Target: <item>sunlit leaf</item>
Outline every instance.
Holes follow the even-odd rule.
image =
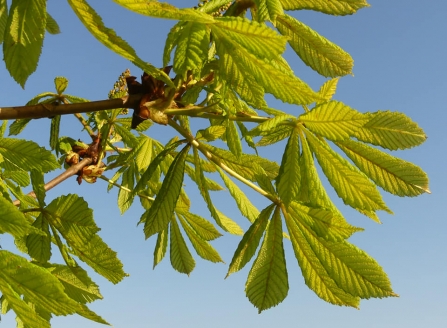
[[[6,0],[0,0],[0,43],[1,45],[4,39],[4,36],[8,18],[8,5]]]
[[[170,259],[172,267],[179,272],[184,273],[188,275],[192,272],[195,266],[195,262],[188,248],[182,235],[177,222],[175,218],[173,217],[170,224]]]
[[[308,9],[317,11],[333,15],[349,15],[354,13],[361,8],[368,7],[369,5],[366,0],[280,0],[285,10],[297,10]]]
[[[205,240],[211,241],[223,235],[216,229],[212,223],[201,217],[195,214],[188,212],[181,214],[182,216],[194,230],[199,236]]]
[[[331,100],[336,91],[337,85],[340,77],[336,77],[326,81],[320,88],[318,92],[319,96],[323,99],[321,101],[317,101],[317,105],[323,102]]]
[[[49,229],[49,225],[41,213],[33,223],[33,227],[39,229],[41,233],[33,233],[29,234],[26,238],[26,246],[29,254],[32,258],[38,262],[43,263],[48,262],[51,257],[51,237]]]
[[[283,15],[283,8],[280,0],[254,0],[254,1],[256,5],[256,12],[257,20],[261,22],[263,22],[267,20],[274,23],[276,22],[276,17],[282,15]]]
[[[166,228],[159,232],[157,238],[156,245],[154,251],[154,261],[153,268],[161,262],[161,261],[165,256],[167,250],[168,240],[168,229]]]
[[[45,27],[47,32],[54,35],[56,34],[60,34],[61,33],[60,28],[58,24],[54,18],[47,12],[46,15],[46,25]]]
[[[242,144],[241,142],[239,133],[236,127],[236,123],[232,121],[228,120],[227,125],[226,134],[225,134],[228,147],[229,147],[230,151],[238,157],[242,156]]]

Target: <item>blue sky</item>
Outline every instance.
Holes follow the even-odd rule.
[[[106,184],[101,181],[93,185],[84,183],[79,187],[74,179],[67,181],[47,194],[49,200],[61,194],[77,193],[83,196],[93,209],[103,238],[118,254],[130,276],[115,286],[93,273],[92,277],[99,285],[105,300],[94,302],[90,307],[116,327],[296,327],[394,327],[447,327],[447,248],[445,203],[447,199],[446,132],[447,113],[445,104],[447,61],[446,21],[447,3],[441,0],[423,1],[388,1],[370,0],[371,7],[347,17],[334,17],[307,11],[292,14],[350,53],[355,60],[354,75],[341,78],[335,98],[360,111],[390,110],[404,112],[425,130],[429,140],[417,148],[392,153],[422,167],[429,174],[431,194],[413,198],[401,198],[382,193],[394,215],[379,213],[383,224],[379,225],[337,202],[349,223],[366,228],[364,232],[355,235],[350,240],[377,260],[388,274],[398,298],[363,300],[359,310],[334,306],[324,302],[305,286],[290,245],[286,249],[290,288],[289,295],[283,303],[259,315],[245,297],[244,286],[249,267],[224,280],[229,262],[240,238],[226,235],[213,243],[227,264],[213,264],[196,258],[197,266],[189,278],[172,270],[168,257],[153,271],[152,266],[154,239],[144,240],[142,228],[136,226],[143,209],[137,204],[122,216],[116,206],[116,190],[106,193]],[[47,35],[38,69],[29,79],[24,90],[13,81],[4,67],[0,64],[0,106],[22,105],[38,93],[54,90],[53,83],[54,76],[66,76],[70,82],[67,93],[94,100],[105,99],[118,75],[128,67],[135,76],[141,75],[141,71],[111,52],[90,36],[64,1],[48,1],[48,10],[63,30],[61,35]],[[174,22],[144,17],[127,11],[109,1],[89,1],[103,17],[104,22],[132,45],[140,57],[160,67],[164,39]],[[317,90],[325,80],[302,64],[289,48],[286,56],[296,74]],[[21,138],[31,138],[42,145],[48,145],[49,119],[41,119],[30,123]],[[247,228],[247,223],[224,192],[214,194],[218,208]],[[52,319],[53,327],[99,327],[99,325],[77,316]],[[73,119],[63,117],[63,134],[76,138],[88,138]],[[194,212],[210,217],[194,188],[190,189]],[[166,127],[148,131],[151,136],[165,140],[171,136],[171,129]],[[296,113],[302,110],[267,97],[270,106]],[[281,149],[261,149],[261,154],[280,161]],[[2,316],[0,327],[13,327],[14,315]],[[197,3],[193,0],[170,1],[184,7],[192,7]],[[247,190],[260,209],[265,201]],[[11,244],[9,238],[1,237],[1,246],[6,250]],[[189,180],[186,187],[193,185]]]

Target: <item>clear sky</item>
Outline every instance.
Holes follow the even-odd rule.
[[[289,243],[285,242],[290,286],[289,295],[281,305],[259,314],[244,295],[244,285],[250,266],[224,280],[232,255],[241,237],[226,235],[213,243],[227,264],[211,264],[195,256],[197,264],[189,278],[171,269],[168,256],[152,271],[154,239],[144,240],[142,228],[136,226],[143,209],[137,203],[121,217],[116,204],[116,190],[106,193],[107,184],[101,181],[93,185],[84,183],[79,187],[73,177],[47,194],[48,201],[61,194],[78,193],[88,201],[102,230],[99,234],[118,254],[130,276],[115,286],[94,273],[90,275],[99,285],[105,300],[92,303],[90,307],[116,327],[207,327],[335,327],[351,328],[400,327],[410,328],[429,327],[447,327],[447,218],[445,206],[447,200],[446,135],[447,112],[445,107],[447,60],[447,2],[440,0],[423,1],[409,0],[384,1],[370,0],[371,7],[347,17],[334,17],[306,11],[291,13],[296,17],[349,52],[355,60],[354,75],[341,78],[335,98],[360,111],[390,110],[404,112],[425,130],[429,140],[417,148],[392,153],[422,167],[429,174],[431,194],[413,198],[401,198],[382,193],[394,215],[379,213],[383,225],[378,224],[337,202],[349,223],[367,229],[349,239],[377,260],[388,274],[398,298],[363,300],[358,310],[330,305],[320,299],[305,285]],[[13,81],[2,64],[0,68],[0,106],[22,105],[38,93],[54,90],[53,83],[54,76],[66,76],[70,82],[67,93],[94,100],[105,99],[119,74],[128,67],[135,76],[141,75],[141,71],[110,51],[89,35],[65,1],[48,1],[48,10],[63,30],[61,35],[47,35],[38,69],[30,78],[24,90]],[[106,25],[113,28],[136,49],[139,56],[160,67],[164,39],[174,22],[148,18],[126,11],[110,1],[89,1],[102,16]],[[317,90],[325,80],[308,68],[288,48],[286,56],[296,74]],[[20,138],[31,138],[42,145],[48,146],[50,119],[40,119],[31,123]],[[224,192],[214,193],[218,208],[247,228],[248,224]],[[78,316],[52,319],[53,327],[99,327],[99,325]],[[75,120],[63,117],[62,134],[77,138],[88,139]],[[204,204],[192,187],[193,212],[209,217]],[[148,131],[152,137],[167,140],[173,131],[167,127]],[[302,110],[268,98],[270,106],[296,113]],[[261,154],[280,161],[281,150],[261,149]],[[0,327],[14,327],[13,313],[1,317]],[[170,1],[185,8],[196,5],[195,0]],[[11,245],[9,238],[1,237],[0,242],[4,250]],[[260,209],[265,200],[255,196],[254,202]],[[185,181],[187,188],[193,184]]]

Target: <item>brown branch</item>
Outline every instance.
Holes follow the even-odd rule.
[[[4,107],[0,107],[0,120],[25,119],[32,119],[55,116],[56,115],[60,115],[91,112],[121,108],[138,108],[142,95],[140,94],[136,94],[114,99],[105,100],[80,103],[76,103],[60,105],[50,104],[41,104],[26,106]]]
[[[70,177],[74,175],[78,172],[84,167],[91,164],[93,159],[89,158],[84,158],[82,161],[77,164],[73,165],[64,172],[58,176],[47,183],[46,183],[44,187],[45,191],[47,191],[53,188]],[[36,195],[33,190],[32,192],[31,192],[26,195],[36,198]],[[20,204],[20,200],[15,200],[12,205],[19,206]]]

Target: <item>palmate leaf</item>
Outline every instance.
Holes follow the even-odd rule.
[[[315,292],[317,296],[330,303],[337,305],[351,306],[357,308],[359,304],[360,298],[349,294],[340,288],[321,263],[320,259],[318,258],[296,223],[296,219],[291,217],[294,214],[287,212],[283,212],[295,255],[297,259],[306,284],[309,288]]]
[[[164,81],[168,86],[175,87],[167,74],[138,57],[134,49],[124,40],[115,33],[115,31],[104,26],[102,19],[85,0],[68,0],[71,7],[79,19],[94,37],[104,45],[114,52],[129,60],[144,71],[155,78]]]
[[[267,229],[263,242],[257,257],[254,262],[247,279],[245,291],[248,298],[253,305],[258,308],[259,312],[277,305],[284,300],[288,293],[289,288],[284,249],[283,246],[283,237],[282,222],[279,207],[276,207],[275,211]]]
[[[254,0],[254,1],[256,5],[256,17],[259,22],[263,22],[267,20],[273,23],[277,22],[276,21],[276,17],[284,14],[282,5],[280,0]]]
[[[299,120],[305,123],[306,128],[332,141],[348,139],[351,136],[370,120],[369,115],[361,113],[338,101],[330,101],[316,106],[311,111],[304,114],[299,117]]]
[[[227,277],[231,274],[240,270],[249,262],[255,253],[259,245],[261,238],[264,233],[267,226],[268,221],[272,213],[275,205],[273,204],[262,210],[258,217],[253,223],[250,227],[245,233],[236,250],[234,254],[228,270]]]
[[[4,59],[6,67],[13,78],[18,83],[23,87],[28,77],[36,70],[42,47],[45,33],[46,21],[46,0],[32,0],[28,1],[16,1],[12,2],[6,26],[7,33],[4,34],[3,48]]]
[[[3,158],[4,162],[7,162],[11,168],[15,168],[28,171],[35,170],[40,171],[45,173],[60,167],[60,166],[53,154],[49,151],[42,147],[40,147],[32,141],[19,139],[7,138],[0,138],[0,154]],[[1,163],[3,167],[6,163]]]
[[[161,3],[157,1],[137,0],[113,0],[117,3],[127,9],[140,14],[148,16],[167,19],[171,19],[196,22],[208,24],[213,23],[213,17],[199,11],[187,8],[180,9],[170,4],[166,3]]]
[[[88,206],[84,199],[72,194],[65,196],[61,196],[52,201],[45,209],[45,217],[51,225],[55,227],[64,238],[68,244],[72,252],[91,267],[99,274],[113,283],[117,283],[123,279],[126,275],[123,270],[122,265],[115,252],[108,247],[106,243],[96,234],[100,230],[96,225],[94,220],[92,210]]]
[[[327,143],[319,139],[311,133],[306,133],[306,138],[324,173],[340,198],[348,205],[356,209],[370,212],[374,212],[378,210],[384,210],[391,213],[384,203],[380,194],[372,182],[356,168],[331,149]]]
[[[298,131],[294,128],[290,136],[284,152],[278,176],[276,180],[276,189],[283,203],[288,206],[290,202],[296,198],[299,192],[301,183],[301,179],[299,159],[300,155]]]
[[[218,168],[218,171],[221,177],[229,191],[231,195],[235,201],[242,215],[249,219],[250,222],[254,222],[259,215],[258,209],[252,204],[250,200],[245,194],[222,170]]]
[[[181,233],[176,219],[174,216],[170,222],[170,259],[172,267],[177,271],[189,275],[193,270],[195,266],[195,261],[190,252]]]
[[[430,193],[428,186],[428,177],[422,169],[411,163],[392,156],[362,143],[351,140],[345,140],[336,143],[356,165],[363,172],[379,186],[391,193],[400,196],[408,196],[412,197],[417,196],[425,192]]]
[[[361,8],[368,7],[369,5],[366,0],[280,0],[285,10],[297,10],[308,9],[317,11],[322,12],[326,14],[337,15],[349,15],[354,13]]]
[[[165,228],[168,223],[171,219],[180,193],[183,181],[185,168],[185,162],[186,156],[191,146],[188,143],[177,155],[169,168],[164,180],[161,188],[158,193],[156,198],[149,210],[143,214],[142,219],[145,223],[144,227],[144,231],[146,239]]]
[[[403,113],[387,111],[379,111],[371,114],[370,120],[361,129],[357,130],[354,135],[358,140],[380,146],[391,150],[404,149],[410,148],[422,144],[427,138],[423,130],[419,126]]]
[[[210,261],[214,263],[220,262],[224,262],[217,251],[205,240],[198,234],[194,230],[181,216],[178,216],[179,220],[191,243],[199,256],[206,260]]]
[[[374,298],[380,298],[393,296],[397,296],[392,290],[390,282],[386,274],[376,261],[355,246],[345,241],[328,241],[322,238],[317,237],[313,231],[303,222],[299,218],[292,218],[313,252],[330,277],[336,282],[337,286],[354,297],[359,297],[363,299]]]
[[[353,63],[352,57],[346,52],[338,46],[322,36],[303,23],[288,15],[284,15],[276,17],[276,26],[281,34],[289,37],[289,43],[294,50],[304,63],[309,66],[320,74],[326,77],[333,77],[346,75],[352,73]]]
[[[173,66],[174,71],[182,76],[185,76],[188,70],[196,71],[200,69],[208,56],[208,51],[210,40],[210,29],[204,24],[190,22],[185,23],[187,24],[183,24],[178,36],[176,48],[174,57]]]

